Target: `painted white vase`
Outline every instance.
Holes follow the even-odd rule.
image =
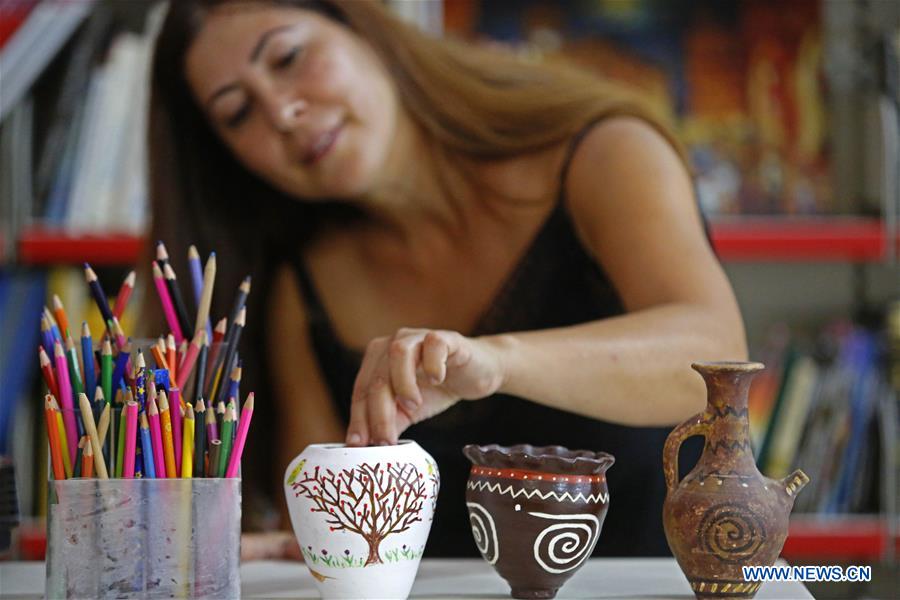
[[[401,440],[398,445],[356,448],[338,444],[312,444],[291,461],[285,473],[285,492],[293,528],[308,567],[323,598],[408,598],[432,524],[440,480],[437,466],[432,457],[413,441]]]

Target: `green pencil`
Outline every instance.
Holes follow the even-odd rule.
[[[66,336],[66,353],[73,394],[77,398],[79,394],[84,393],[84,388],[79,366],[79,361],[77,352],[71,337],[67,331]]]
[[[101,352],[101,385],[107,404],[109,404],[113,401],[112,376],[114,368],[111,345],[108,338],[103,341]]]
[[[126,424],[126,415],[125,406],[127,402],[133,400],[131,391],[129,388],[125,393],[124,403],[121,403],[119,420],[118,425],[119,426],[116,453],[116,478],[122,478],[123,467],[124,463],[125,436]],[[117,400],[123,397],[117,392]]]
[[[225,413],[221,437],[222,445],[219,457],[219,463],[217,473],[217,477],[224,477],[227,465],[233,442],[233,432],[235,417],[235,404],[233,399],[228,404]]]

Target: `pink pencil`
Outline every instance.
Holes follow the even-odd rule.
[[[253,413],[254,403],[254,393],[251,392],[244,404],[242,409],[239,426],[229,460],[225,476],[227,478],[236,477],[240,464],[241,457],[245,443],[248,430]]]
[[[168,398],[170,405],[172,428],[173,440],[178,440],[180,443],[174,443],[174,448],[176,471],[177,476],[181,476],[182,445],[180,442],[182,440],[182,430],[183,408],[180,396],[180,391],[178,387],[170,387]]]
[[[177,380],[177,387],[182,390],[187,383],[201,348],[206,342],[206,330],[200,329],[194,337],[185,356],[183,363],[178,367]]]
[[[154,465],[162,465],[162,467],[156,470],[156,474],[157,478],[166,478],[165,463],[162,436],[159,414],[157,405],[154,398],[149,398],[146,411],[149,419],[149,426],[151,434],[151,442],[153,450]]]
[[[54,344],[54,356],[57,373],[57,381],[59,389],[61,407],[71,463],[74,466],[76,458],[78,439],[72,388],[70,380],[67,361],[61,344],[57,340]]]
[[[156,288],[162,304],[166,320],[177,344],[181,343],[184,337],[171,300],[162,271],[156,262],[153,262],[153,277]]]
[[[126,479],[134,479],[135,455],[137,427],[138,403],[132,400],[126,403],[126,420],[125,443],[123,465],[122,477]]]

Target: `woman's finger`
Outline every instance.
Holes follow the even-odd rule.
[[[386,341],[384,338],[377,338],[369,342],[355,381],[351,399],[351,413],[347,431],[346,444],[350,446],[360,446],[367,445],[370,440],[370,433],[368,429],[367,402],[367,395],[372,376],[378,363]]]
[[[396,422],[397,412],[396,401],[390,385],[389,379],[388,358],[384,357],[383,364],[372,377],[366,396],[366,412],[368,420],[369,439],[371,443],[381,445],[396,444],[398,439]]]
[[[401,336],[396,336],[389,345],[389,356],[390,382],[396,401],[404,412],[411,418],[418,410],[422,403],[422,399],[416,379],[416,368],[420,358],[422,334],[418,333],[413,335]]]
[[[446,376],[446,363],[449,351],[448,345],[439,332],[431,331],[425,337],[422,343],[422,364],[423,370],[433,384],[439,384],[443,382]]]

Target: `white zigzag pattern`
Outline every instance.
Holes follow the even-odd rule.
[[[580,501],[588,503],[607,502],[609,498],[608,493],[604,493],[600,492],[586,496],[580,492],[573,497],[568,491],[561,495],[553,491],[543,492],[537,489],[527,490],[525,488],[513,489],[513,485],[508,485],[504,488],[498,483],[491,483],[484,481],[469,481],[466,488],[478,491],[487,491],[500,494],[507,494],[514,498],[523,495],[528,499],[537,496],[543,500],[551,498],[559,502],[567,501],[576,502]]]

